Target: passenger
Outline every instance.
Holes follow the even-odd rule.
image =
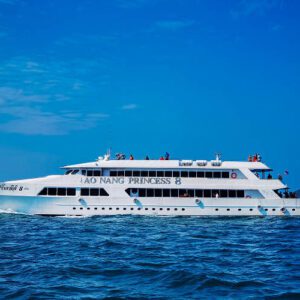
[[[132,154],[130,154],[130,159],[129,157],[130,160],[134,160],[134,158]]]
[[[262,161],[262,158],[260,154],[257,154],[257,161],[260,162]]]
[[[278,180],[282,181],[283,179],[283,177],[280,173],[278,176]]]
[[[159,160],[164,160],[164,157],[162,155]]]
[[[253,162],[257,162],[257,154],[255,154],[253,158]]]
[[[150,160],[148,154],[145,159],[146,160]]]
[[[270,172],[267,178],[267,179],[271,180],[269,179],[273,179],[272,174]]]
[[[165,155],[165,160],[169,160],[170,156],[170,155],[167,151]]]
[[[253,160],[253,159],[252,155],[249,155],[248,158],[248,162],[252,162]]]
[[[284,197],[287,198],[289,198],[289,194],[288,191],[285,191],[284,193]]]

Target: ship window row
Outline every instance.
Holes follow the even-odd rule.
[[[245,198],[245,190],[222,190],[212,189],[214,190],[206,189],[195,189],[197,190],[191,189],[152,189],[134,188],[130,188],[126,190],[127,194],[133,197],[188,197],[221,198]]]
[[[166,171],[146,170],[111,170],[110,172],[110,176],[124,177],[177,177],[198,178],[230,178],[230,173],[226,171],[220,172],[222,171]]]
[[[109,196],[109,195],[105,189],[101,188],[81,188],[81,196]]]
[[[101,170],[81,170],[81,174],[84,176],[93,177],[98,177],[102,176],[102,174]],[[69,170],[65,172],[65,175],[73,175],[80,174],[80,170]]]
[[[76,196],[76,189],[74,188],[68,188],[58,187],[60,188],[52,187],[46,187],[42,189],[38,195],[47,196]]]

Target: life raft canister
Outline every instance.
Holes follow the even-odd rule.
[[[237,177],[237,173],[233,172],[231,174],[231,178],[234,179],[238,178]]]

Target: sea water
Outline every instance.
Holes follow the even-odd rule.
[[[266,298],[285,299],[300,298],[300,218],[277,217],[161,217],[122,216],[77,218],[56,218],[9,214],[0,214],[0,298],[7,299],[136,299],[201,299],[205,298],[252,299]]]

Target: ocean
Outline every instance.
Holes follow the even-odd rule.
[[[158,217],[124,216],[76,218],[44,217],[2,213],[0,217],[0,298],[7,299],[233,299],[300,299],[300,218],[278,217]]]

